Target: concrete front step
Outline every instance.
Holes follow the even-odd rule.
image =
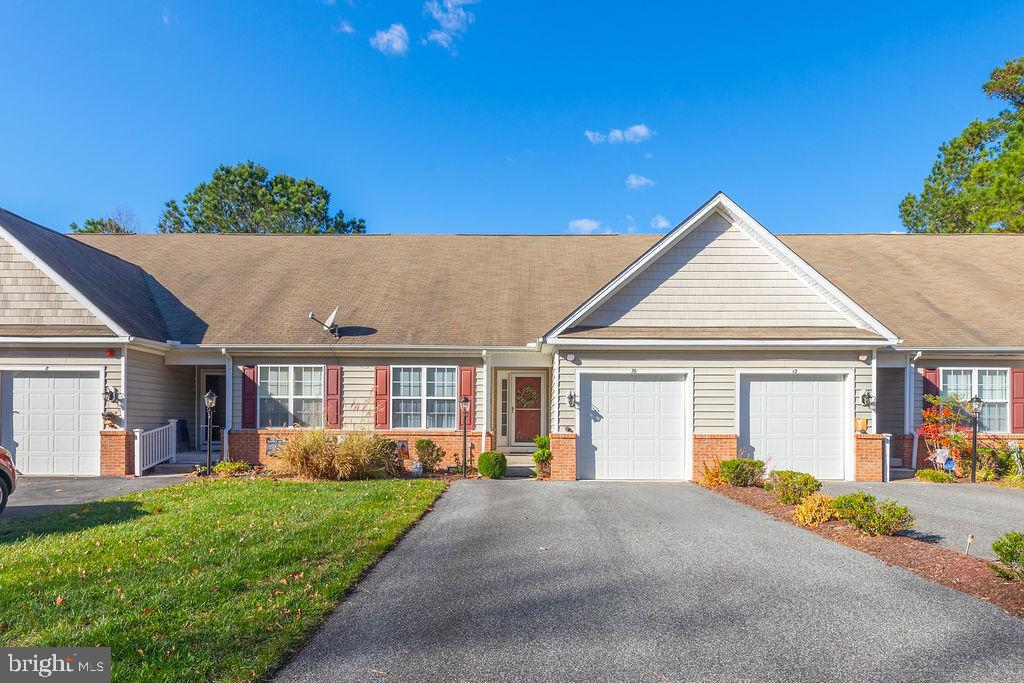
[[[531,455],[507,455],[506,459],[508,467],[507,476],[510,477],[525,478],[534,476],[535,470],[535,465]]]
[[[156,466],[148,471],[144,474],[183,474],[195,471],[198,463],[172,463],[168,462]],[[206,466],[204,461],[203,466]]]

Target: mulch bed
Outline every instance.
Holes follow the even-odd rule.
[[[890,536],[870,537],[843,521],[829,521],[811,531],[842,544],[872,555],[889,565],[899,566],[927,579],[996,605],[1012,615],[1024,618],[1024,583],[1008,581],[996,576],[985,560],[932,543],[906,536]],[[792,525],[792,513],[796,506],[779,503],[775,495],[759,487],[736,487],[726,484],[716,488],[715,492],[736,501],[747,505]]]

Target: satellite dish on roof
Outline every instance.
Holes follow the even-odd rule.
[[[319,324],[323,329],[325,331],[337,338],[342,336],[341,330],[335,323],[336,318],[339,308],[337,305],[334,310],[329,315],[326,320],[322,321],[317,318],[312,311],[308,314],[309,319]]]

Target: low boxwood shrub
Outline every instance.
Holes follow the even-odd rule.
[[[924,469],[916,471],[915,478],[924,481],[935,483],[955,483],[956,478],[952,473],[936,469]]]
[[[836,518],[833,498],[824,494],[813,492],[804,497],[793,512],[792,517],[795,523],[806,528],[815,529],[823,523]]]
[[[913,528],[914,518],[906,507],[888,499],[879,504],[873,495],[861,491],[834,498],[833,505],[836,515],[869,536],[892,535]]]
[[[1018,532],[1009,532],[994,542],[992,548],[999,559],[999,563],[990,563],[991,568],[1001,577],[1009,580],[1024,581],[1024,533]]]
[[[416,460],[422,465],[425,472],[430,472],[434,471],[443,459],[445,454],[444,452],[436,443],[429,439],[418,439],[415,443]]]
[[[499,479],[506,475],[507,469],[507,462],[504,454],[497,451],[486,451],[479,454],[477,466],[478,472],[482,475],[492,479]]]
[[[782,470],[772,472],[769,479],[771,489],[776,495],[779,501],[784,504],[791,505],[799,504],[807,496],[820,490],[822,485],[820,481],[810,474],[799,472]]]
[[[212,466],[213,473],[222,476],[237,476],[251,471],[252,467],[249,463],[241,461],[221,461]]]
[[[719,462],[719,473],[722,479],[734,486],[742,487],[758,485],[762,482],[765,469],[765,461],[749,458],[736,458]]]

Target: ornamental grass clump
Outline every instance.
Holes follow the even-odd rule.
[[[780,470],[772,472],[769,479],[771,489],[776,495],[780,503],[791,505],[797,505],[808,496],[820,490],[822,485],[820,481],[810,474],[793,471]]]
[[[822,524],[836,518],[836,512],[833,498],[824,494],[813,492],[803,498],[792,514],[793,521],[800,526],[811,529],[815,529]]]
[[[766,462],[750,458],[737,458],[721,461],[719,465],[719,471],[722,478],[728,483],[734,486],[741,487],[760,485],[763,481]]]
[[[345,435],[340,441],[324,430],[300,430],[287,439],[276,453],[292,472],[298,476],[312,479],[335,480],[376,479],[396,477],[401,469],[397,451],[397,444],[393,439],[361,432],[355,432]]]

